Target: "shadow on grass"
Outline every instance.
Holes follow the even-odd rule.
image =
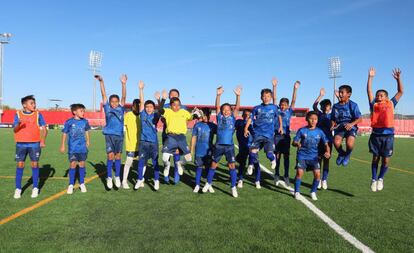
[[[53,168],[50,164],[46,164],[39,168],[39,183],[38,185],[39,191],[42,189],[48,179],[49,178],[54,176],[56,172],[55,168]],[[22,193],[24,193],[27,188],[31,185],[33,184],[33,178],[31,177],[22,188]]]

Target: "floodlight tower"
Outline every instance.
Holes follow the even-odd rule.
[[[93,72],[93,76],[94,76],[99,72],[102,65],[102,59],[103,55],[102,52],[91,50],[89,56],[89,69]],[[96,80],[94,77],[93,86],[93,111],[96,112]]]
[[[9,43],[10,39],[12,36],[12,34],[10,33],[3,33],[1,34],[0,35],[0,123],[2,122],[3,108],[3,71],[4,53],[4,45]]]
[[[341,77],[341,61],[339,57],[333,57],[329,58],[328,68],[329,78],[334,80],[333,93],[333,103],[335,103],[335,99],[336,97],[335,93],[336,89],[336,79]]]

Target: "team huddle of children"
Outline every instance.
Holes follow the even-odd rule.
[[[170,183],[171,157],[174,162],[174,182],[178,183],[183,172],[183,166],[194,159],[196,167],[194,192],[214,193],[213,182],[216,169],[223,155],[227,160],[230,176],[232,197],[238,197],[237,188],[242,188],[244,172],[247,164],[247,175],[255,174],[255,186],[260,190],[261,172],[258,153],[262,148],[275,173],[274,178],[275,184],[289,186],[290,144],[297,148],[296,167],[296,175],[294,183],[294,197],[299,199],[300,193],[301,179],[305,171],[313,171],[314,178],[311,190],[311,198],[317,201],[317,189],[328,189],[329,162],[333,145],[338,153],[336,164],[345,166],[349,164],[358,128],[357,124],[363,121],[357,104],[350,100],[352,89],[349,85],[342,85],[336,93],[339,102],[333,105],[329,99],[321,100],[325,94],[323,87],[313,106],[313,110],[306,114],[307,125],[297,131],[291,144],[290,123],[300,82],[296,81],[294,85],[292,99],[289,106],[289,99],[283,97],[276,106],[277,79],[272,80],[273,90],[265,88],[261,92],[262,103],[251,110],[247,109],[243,111],[242,118],[238,118],[242,88],[238,86],[234,90],[236,101],[234,106],[228,103],[221,104],[220,98],[224,91],[223,87],[217,87],[215,106],[216,110],[216,124],[210,121],[211,110],[207,108],[194,109],[191,113],[181,103],[178,90],[173,89],[168,93],[164,90],[155,94],[158,110],[154,101],[144,99],[144,82],[138,82],[139,99],[134,99],[131,111],[125,113],[127,75],[121,75],[122,97],[113,94],[107,99],[103,77],[94,76],[100,83],[106,124],[102,131],[105,137],[107,160],[106,185],[108,189],[112,189],[114,183],[117,188],[129,189],[128,176],[134,160],[138,158],[136,189],[144,187],[144,178],[148,160],[152,159],[152,167],[154,172],[153,187],[157,192],[160,187],[160,167],[158,163],[159,154],[157,126],[160,119],[164,124],[161,155],[164,166],[163,174],[165,183]],[[383,190],[384,184],[383,180],[393,153],[394,131],[394,108],[404,92],[399,69],[393,69],[393,76],[397,82],[398,93],[390,99],[386,90],[378,89],[374,96],[372,90],[372,81],[375,75],[375,68],[370,68],[368,77],[367,90],[371,115],[372,133],[369,140],[369,149],[373,156],[371,165],[372,173],[371,190],[375,192]],[[22,190],[21,183],[27,154],[31,161],[33,188],[31,197],[36,198],[39,193],[39,159],[47,134],[46,122],[36,108],[35,97],[27,96],[21,99],[23,110],[16,112],[13,125],[16,144],[16,186],[14,198],[20,198]],[[84,118],[85,108],[82,104],[72,104],[71,109],[73,117],[67,120],[64,125],[60,150],[64,154],[67,145],[69,164],[69,185],[66,193],[72,194],[74,190],[76,170],[79,166],[79,187],[82,192],[86,192],[85,181],[85,162],[87,158],[89,143],[89,122]],[[198,120],[192,130],[192,136],[189,147],[186,139],[187,123],[192,120]],[[126,158],[121,182],[121,157],[125,141]],[[283,157],[284,169],[283,181],[280,176],[280,164]],[[234,131],[238,142],[238,154],[235,156]],[[204,169],[207,180],[201,189],[201,180]],[[378,177],[377,172],[380,158],[382,162]],[[341,147],[344,139],[346,148]],[[113,167],[115,167],[115,176],[113,177]],[[168,95],[169,104],[165,104]],[[322,181],[320,173],[322,163]]]

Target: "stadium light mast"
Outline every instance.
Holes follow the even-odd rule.
[[[332,101],[334,105],[335,101],[336,95],[335,96],[336,86],[336,79],[341,77],[341,61],[339,57],[330,57],[328,60],[328,70],[329,78],[334,80],[333,93],[333,99]]]
[[[93,77],[94,76],[99,72],[102,65],[102,61],[103,53],[98,51],[92,50],[91,49],[89,56],[89,71],[90,69],[93,73]],[[96,80],[94,77],[93,86],[93,112],[96,112],[96,89],[97,91],[96,84]]]
[[[3,73],[4,51],[4,45],[9,43],[10,39],[12,36],[12,34],[10,33],[3,33],[1,34],[0,35],[0,123],[2,122],[3,108]]]

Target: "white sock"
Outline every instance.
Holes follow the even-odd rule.
[[[132,166],[133,162],[133,157],[127,157],[127,158],[125,162],[123,176],[123,181],[126,182],[129,174],[130,168]]]

